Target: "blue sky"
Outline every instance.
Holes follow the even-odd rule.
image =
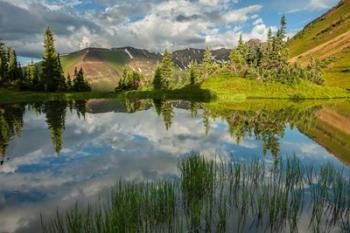
[[[117,47],[130,46],[147,49],[154,51],[160,51],[166,48],[173,50],[190,47],[201,48],[208,46],[212,48],[227,47],[234,47],[241,32],[246,40],[253,38],[265,39],[268,28],[277,29],[280,17],[285,13],[288,21],[288,33],[291,37],[306,24],[333,6],[337,4],[338,0],[268,0],[264,1],[252,0],[184,0],[171,1],[153,0],[62,0],[0,0],[0,39],[10,46],[15,48],[19,56],[30,58],[41,58],[42,49],[42,33],[45,27],[49,25],[55,33],[56,43],[59,52],[63,54],[88,47]]]

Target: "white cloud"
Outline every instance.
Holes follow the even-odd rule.
[[[93,9],[79,12],[73,8],[83,3],[77,0],[63,1],[16,0],[16,3],[7,3],[8,12],[17,12],[22,8],[22,13],[16,13],[6,16],[12,23],[7,26],[0,24],[5,42],[14,47],[20,55],[30,56],[34,55],[39,56],[42,52],[42,32],[47,23],[51,26],[56,36],[57,47],[60,52],[64,53],[91,46],[102,47],[115,47],[132,46],[157,51],[167,48],[174,50],[189,47],[202,48],[208,45],[215,48],[228,45],[232,46],[235,42],[229,40],[237,37],[232,33],[242,33],[233,30],[244,23],[248,23],[252,15],[256,15],[261,9],[262,5],[253,5],[240,8],[232,7],[236,1],[228,0],[217,0],[213,1],[201,0],[197,2],[181,0],[177,1],[139,1],[135,2],[123,1],[117,3],[106,0],[97,2],[104,5],[104,10]],[[12,18],[26,13],[25,20]],[[32,26],[25,25],[25,22],[31,22]],[[24,34],[25,29],[31,29]],[[19,24],[24,24],[22,28]]]

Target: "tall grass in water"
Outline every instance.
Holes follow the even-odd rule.
[[[311,167],[304,167],[297,158],[293,157],[281,162],[279,167],[272,168],[258,160],[243,163],[238,161],[224,162],[209,161],[198,155],[193,155],[179,161],[179,178],[174,181],[157,181],[145,183],[125,182],[120,181],[112,190],[108,201],[82,208],[77,205],[68,211],[58,212],[50,219],[42,219],[42,228],[44,233],[70,233],[149,232],[350,232],[350,181],[342,171],[338,171],[332,166],[328,164],[318,169]]]

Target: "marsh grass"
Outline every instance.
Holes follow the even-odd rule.
[[[56,213],[51,219],[42,219],[42,228],[45,233],[85,232],[87,233],[132,232],[302,232],[349,232],[350,220],[350,181],[343,171],[338,171],[332,165],[327,164],[318,169],[309,166],[305,168],[295,156],[277,164],[266,164],[259,160],[253,160],[249,162],[210,160],[198,155],[193,155],[180,160],[178,166],[180,175],[178,179],[171,181],[157,181],[141,183],[119,181],[112,190],[107,201],[86,207],[80,207],[76,205],[71,209]]]

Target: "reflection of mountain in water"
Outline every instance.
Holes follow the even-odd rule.
[[[318,117],[315,121],[315,127],[307,129],[301,127],[303,132],[325,148],[331,153],[344,162],[350,164],[350,104],[348,103],[342,103],[344,104],[339,104],[325,108],[319,111]]]

